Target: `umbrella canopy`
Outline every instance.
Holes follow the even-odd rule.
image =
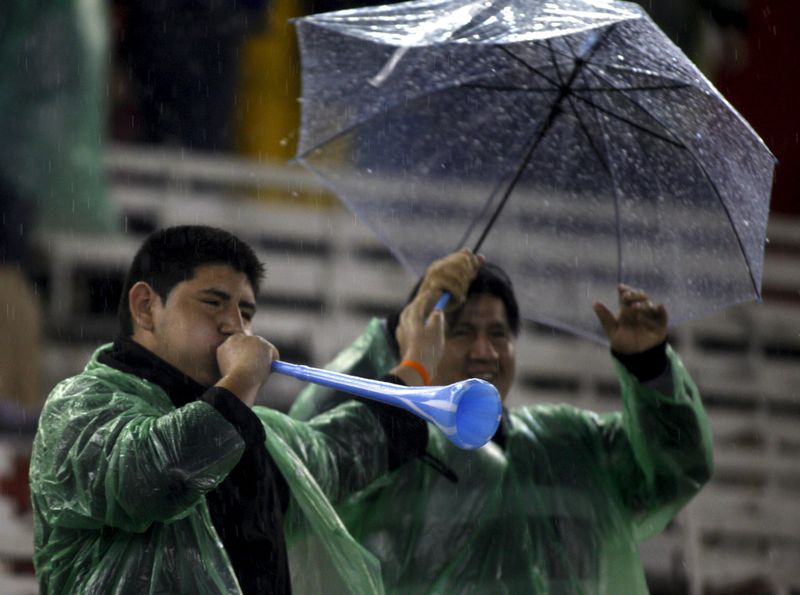
[[[759,299],[769,198],[775,159],[751,128],[637,4],[612,0],[424,0],[310,16],[297,20],[303,67],[302,124],[298,160],[319,175],[379,236],[407,268],[418,275],[434,259],[463,246],[478,248],[508,271],[516,285],[523,316],[590,337],[603,337],[590,305],[595,300],[614,302],[618,282],[641,287],[668,307],[673,325],[736,302]]]

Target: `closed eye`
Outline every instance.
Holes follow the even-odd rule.
[[[449,334],[450,336],[459,337],[467,336],[471,333],[471,329],[467,327],[455,327]]]

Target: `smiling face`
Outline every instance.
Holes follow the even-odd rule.
[[[254,291],[246,275],[227,265],[213,264],[196,267],[192,278],[175,285],[168,295],[165,304],[147,284],[141,283],[131,289],[130,307],[134,321],[133,339],[202,385],[211,386],[221,379],[215,351],[231,335],[237,333],[251,334],[251,322],[256,309]],[[148,289],[152,294],[144,294]]]
[[[471,296],[452,325],[448,325],[444,354],[438,366],[433,383],[439,385],[446,385],[473,377],[485,380],[495,385],[503,401],[510,390],[513,381],[515,370],[514,337],[508,323],[505,306],[502,300],[494,295],[484,293]]]

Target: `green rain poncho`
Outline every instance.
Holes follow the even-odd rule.
[[[661,531],[673,515],[697,492],[710,475],[712,464],[709,429],[697,390],[677,356],[668,347],[672,394],[663,394],[638,382],[622,365],[614,361],[622,389],[622,413],[600,415],[565,405],[524,406],[507,412],[505,449],[492,442],[473,453],[456,449],[436,430],[431,430],[428,451],[454,470],[458,477],[457,484],[418,460],[380,479],[337,509],[352,535],[379,558],[387,593],[503,593],[635,595],[648,592],[638,552],[638,542]],[[394,364],[380,322],[373,321],[362,336],[331,363],[330,368],[376,377]],[[309,387],[298,399],[290,414],[303,419],[328,407],[334,395],[318,387]]]
[[[59,384],[45,403],[33,449],[30,476],[35,526],[35,565],[43,593],[220,595],[241,593],[233,571],[210,518],[204,495],[218,485],[239,460],[245,445],[237,430],[208,403],[197,401],[176,409],[163,389],[140,378],[98,363],[99,348],[82,373]],[[316,559],[337,571],[325,579],[348,585],[357,593],[382,593],[379,563],[350,538],[329,502],[362,487],[386,471],[386,436],[366,406],[350,402],[308,423],[295,421],[276,411],[256,406],[254,410],[265,426],[268,450],[289,485],[291,500],[285,520],[293,584],[297,593],[310,592],[308,585],[319,584],[312,569],[297,555],[313,551]]]

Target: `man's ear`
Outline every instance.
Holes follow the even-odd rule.
[[[133,285],[129,292],[128,297],[129,307],[134,329],[134,333],[137,328],[147,331],[152,331],[155,325],[153,315],[157,301],[160,302],[160,297],[150,285],[143,281],[139,281]]]

